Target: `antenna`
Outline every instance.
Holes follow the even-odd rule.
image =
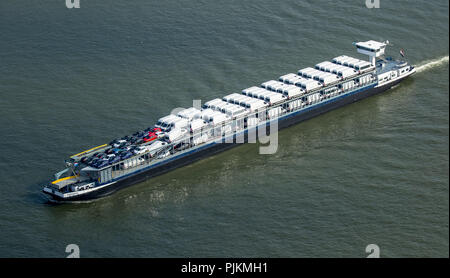
[[[387,40],[384,42],[386,45],[393,46],[395,45],[389,42],[391,41]]]

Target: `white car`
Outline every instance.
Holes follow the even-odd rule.
[[[165,152],[159,155],[157,158],[160,159],[164,158],[170,155],[170,152],[168,151],[166,152]]]
[[[165,134],[165,139],[170,142],[173,142],[182,138],[188,133],[188,130],[183,128],[184,129],[178,128],[173,128],[171,131]]]
[[[159,141],[161,140],[156,140],[156,141],[151,144],[152,145],[146,146],[144,147],[149,151],[152,156],[161,148],[166,145],[167,145],[167,142]]]
[[[142,154],[146,152],[147,150],[147,148],[145,147],[139,146],[141,147],[136,147],[138,148],[134,149],[134,154]]]
[[[113,144],[114,149],[115,148],[118,148],[122,143],[126,143],[128,141],[124,140],[118,140],[117,142]]]

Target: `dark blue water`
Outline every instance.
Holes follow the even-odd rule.
[[[380,9],[367,9],[363,1],[143,1],[115,1],[81,0],[81,9],[67,9],[63,0],[33,1],[8,0],[0,2],[0,257],[64,257],[66,244],[79,244],[82,257],[196,257],[212,256],[287,257],[366,257],[365,246],[374,243],[380,247],[382,257],[449,257],[449,237],[449,64],[448,1],[381,1]],[[405,48],[409,62],[418,66],[418,73],[393,90],[323,115],[280,132],[278,153],[271,155],[260,155],[256,144],[245,145],[174,171],[91,203],[54,206],[47,203],[40,190],[64,164],[64,158],[150,125],[176,107],[189,107],[193,98],[205,101],[231,93],[343,54],[357,56],[351,42],[369,40],[390,40],[389,54],[398,57],[398,49]]]

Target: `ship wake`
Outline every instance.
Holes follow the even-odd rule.
[[[424,72],[433,68],[440,66],[444,64],[448,64],[449,60],[449,56],[445,56],[437,59],[427,61],[421,64],[416,67],[416,71],[417,73],[422,72]]]

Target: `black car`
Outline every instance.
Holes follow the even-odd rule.
[[[111,146],[115,144],[119,141],[119,139],[115,139],[108,144],[111,145]]]
[[[84,163],[88,164],[95,158],[92,156],[88,157],[87,156]]]

